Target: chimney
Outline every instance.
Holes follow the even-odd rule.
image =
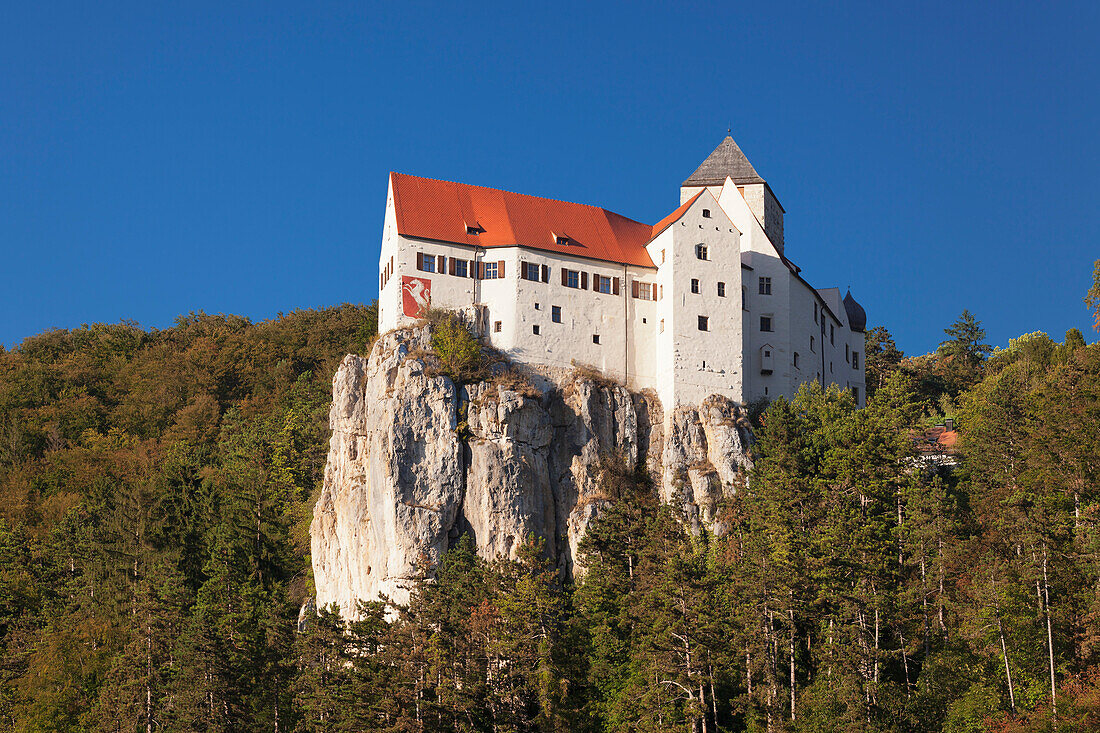
[[[945,418],[945,431],[951,432],[955,430],[954,422],[954,418]]]

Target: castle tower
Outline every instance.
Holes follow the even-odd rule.
[[[764,179],[760,176],[731,136],[727,136],[682,185],[680,200],[684,203],[704,188],[710,188],[716,197],[727,177],[732,180],[759,221],[768,237],[782,255],[784,244],[784,228],[783,219],[785,211]]]

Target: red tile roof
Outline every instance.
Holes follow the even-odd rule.
[[[955,430],[948,431],[945,426],[938,425],[933,427],[926,429],[917,441],[917,449],[923,453],[954,453],[957,442],[958,434]]]
[[[477,186],[391,173],[398,232],[405,236],[449,242],[487,248],[521,246],[611,262],[650,267],[655,266],[645,247],[655,235],[655,228],[598,207],[565,202]],[[666,226],[683,214],[690,202],[661,223]],[[482,233],[468,235],[466,227],[477,227]],[[568,237],[568,244],[559,244],[555,237]]]
[[[702,195],[703,191],[700,191],[694,196],[675,210],[670,214],[655,225],[654,225],[651,236],[651,240],[656,238],[662,232],[682,217],[697,199]]]

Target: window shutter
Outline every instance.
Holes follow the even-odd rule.
[[[561,268],[561,284],[566,287],[568,283],[568,271],[565,267]]]
[[[445,273],[445,256],[439,255],[437,258],[437,265],[436,271],[441,274]]]
[[[636,279],[631,281],[632,290],[631,294],[633,298],[639,298],[639,283]]]
[[[619,295],[620,291],[620,278],[614,277],[612,285],[612,291],[614,295]]]
[[[505,261],[498,261],[497,276],[499,278],[505,278]]]
[[[423,254],[417,251],[416,256],[416,269],[419,271],[423,271]]]
[[[588,289],[588,272],[581,272],[580,275],[581,285],[581,289]]]
[[[475,260],[468,260],[467,277],[472,279],[476,279],[476,264],[477,264]]]
[[[592,273],[592,288],[594,292],[599,292],[600,280],[600,275],[596,273]]]
[[[456,260],[452,257],[449,263],[449,274],[453,276],[455,275],[456,267]]]
[[[545,264],[541,266],[541,279],[543,283],[549,283],[549,278],[550,270],[549,266]]]
[[[651,288],[650,295],[650,300],[655,302],[658,298],[658,286],[654,283]]]
[[[479,280],[484,279],[485,275],[485,262],[476,262],[477,270],[477,279]]]
[[[529,269],[528,264],[525,260],[520,260],[520,270],[519,272],[521,279],[529,279],[528,277]]]

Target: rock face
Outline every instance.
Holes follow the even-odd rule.
[[[387,333],[377,341],[368,359],[349,354],[333,378],[332,433],[322,492],[311,525],[312,556],[318,607],[336,603],[350,617],[358,600],[374,600],[382,594],[397,602],[407,601],[409,583],[422,564],[432,565],[463,532],[471,533],[481,556],[513,555],[530,534],[544,539],[546,551],[568,576],[576,571],[578,545],[588,524],[608,501],[599,484],[605,460],[612,456],[630,470],[643,461],[664,501],[679,501],[695,525],[723,529],[716,515],[722,497],[736,491],[749,464],[747,420],[738,404],[714,395],[698,408],[679,408],[665,423],[657,398],[631,393],[623,387],[577,374],[545,392],[488,381],[461,387],[430,369],[430,339],[426,326]]]

